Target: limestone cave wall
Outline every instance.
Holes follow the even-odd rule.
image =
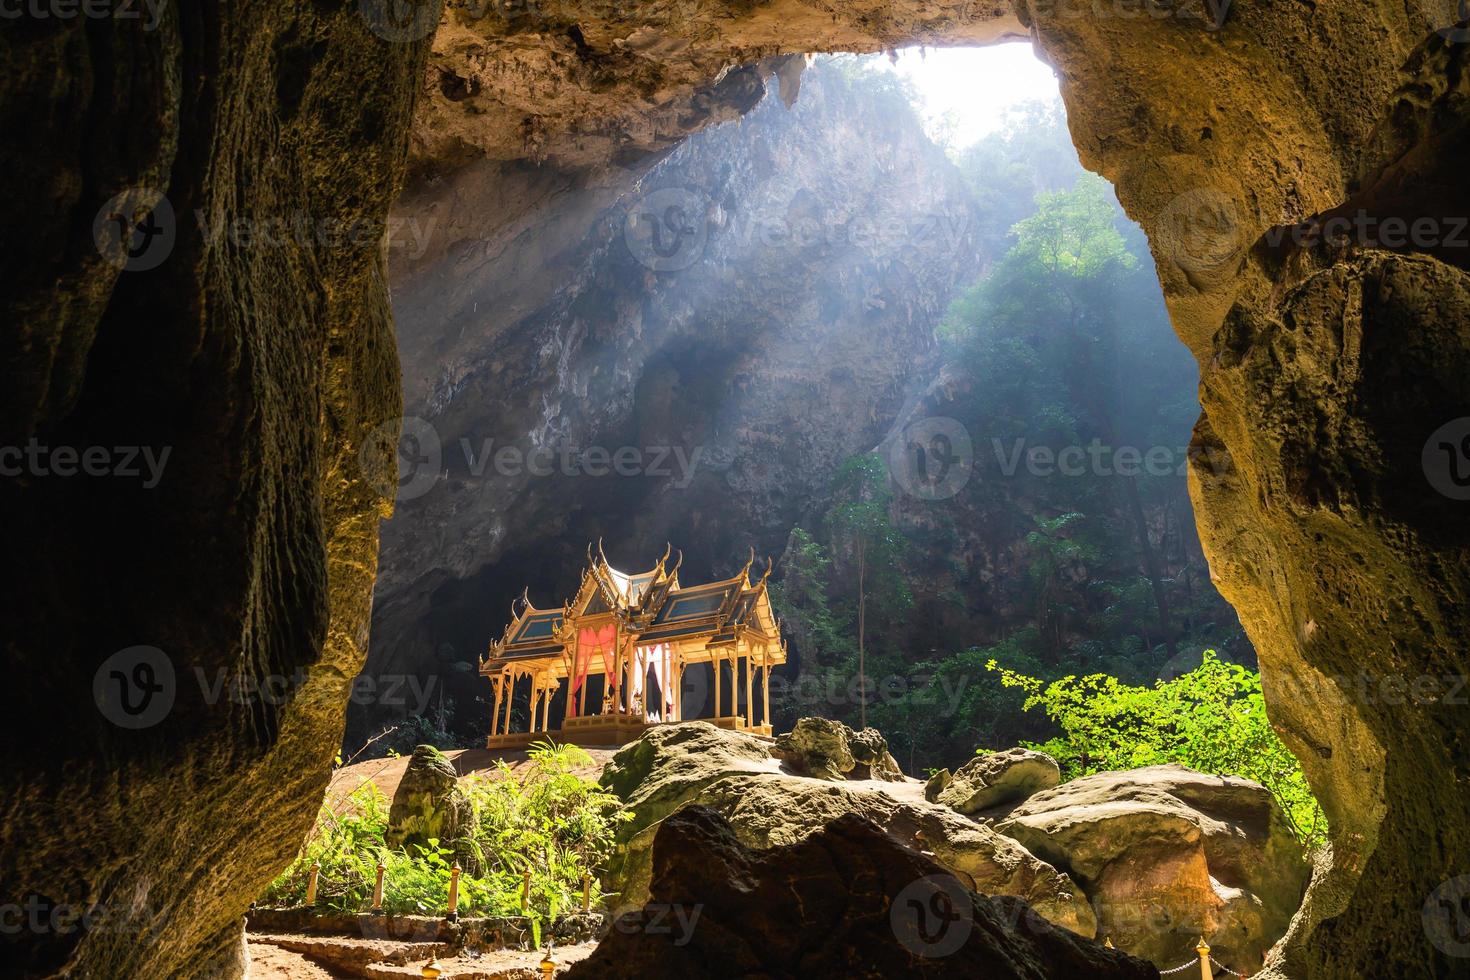
[[[1465,213],[1467,31],[1450,0],[1237,0],[1233,3],[871,2],[622,5],[560,2],[451,7],[326,0],[167,6],[154,26],[118,18],[34,18],[6,25],[0,107],[6,133],[0,231],[13,262],[0,289],[7,382],[0,417],[6,446],[171,446],[171,464],[151,489],[127,478],[70,480],[35,466],[4,480],[7,660],[22,687],[1,794],[0,881],[49,908],[105,909],[111,925],[25,931],[17,944],[35,972],[155,976],[238,975],[240,913],[294,850],[317,805],[342,723],[347,681],[361,665],[386,456],[361,450],[379,423],[400,414],[381,251],[286,236],[275,244],[204,233],[223,219],[363,222],[374,243],[412,151],[414,180],[448,179],[463,166],[491,167],[507,189],[596,186],[599,170],[631,164],[746,104],[740,66],[763,62],[798,87],[796,53],[1030,36],[1058,70],[1083,161],[1114,180],[1126,209],[1149,232],[1176,328],[1201,362],[1203,406],[1192,492],[1215,573],[1259,650],[1275,722],[1298,749],[1334,823],[1332,866],[1320,869],[1279,968],[1296,977],[1452,975],[1470,963],[1453,929],[1469,853],[1467,712],[1444,691],[1406,698],[1397,684],[1465,675],[1467,565],[1459,422],[1470,414],[1466,254],[1450,232]],[[109,657],[142,646],[161,650],[177,684],[171,711],[141,730],[108,721]],[[136,186],[165,195],[179,221],[165,261],[121,273],[94,244],[94,219],[141,218],[157,198],[109,200]],[[1297,223],[1358,213],[1438,222],[1427,238],[1354,231],[1338,242],[1289,232]],[[211,698],[205,677],[291,677],[291,698]],[[1358,669],[1374,676],[1366,690],[1331,678]]]

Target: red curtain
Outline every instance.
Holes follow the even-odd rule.
[[[616,681],[612,676],[612,664],[617,624],[608,624],[600,629],[584,628],[578,634],[572,672],[569,681],[566,717],[577,716],[577,696],[583,686],[593,656],[601,654],[610,683]]]

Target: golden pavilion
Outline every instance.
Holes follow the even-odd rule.
[[[755,553],[734,578],[687,587],[678,580],[682,555],[668,568],[669,548],[650,571],[628,574],[610,566],[599,542],[596,558],[588,548],[588,563],[575,597],[560,609],[539,609],[523,594],[512,606],[512,621],[481,662],[479,673],[491,681],[494,692],[492,723],[486,748],[511,749],[544,739],[587,745],[622,745],[654,725],[700,717],[722,727],[770,736],[769,678],[772,667],[786,662],[786,650],[766,589],[772,565],[754,582],[749,578]],[[512,713],[513,700],[527,709],[519,720]],[[560,709],[559,727],[553,727],[553,700]]]

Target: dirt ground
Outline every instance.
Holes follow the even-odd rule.
[[[274,945],[269,936],[247,936],[250,961],[246,980],[362,980],[396,980],[422,976],[422,963],[416,961],[405,965],[369,962],[359,970],[346,970],[340,967],[329,967],[300,952]],[[538,951],[502,950],[475,955],[467,953],[438,959],[443,980],[537,980],[541,975],[537,968],[542,956]],[[595,946],[592,942],[558,948],[554,954],[558,975],[572,964],[590,955]],[[275,937],[287,942],[294,940],[322,942],[322,937]],[[363,941],[361,945],[377,948],[390,947],[395,944]],[[353,939],[338,937],[329,941],[352,946]]]
[[[281,978],[308,980],[339,980],[349,975],[332,971],[313,962],[301,954],[264,943],[253,941],[247,936],[247,945],[249,953],[249,965],[246,973],[249,980],[277,980]]]

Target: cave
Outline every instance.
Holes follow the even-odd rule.
[[[82,481],[32,468],[0,481],[7,526],[7,659],[20,685],[4,787],[4,881],[21,975],[238,976],[244,972],[242,918],[251,901],[295,853],[326,786],[367,649],[381,520],[392,513],[404,390],[431,390],[443,379],[400,377],[398,348],[426,347],[418,363],[454,365],[445,332],[395,338],[389,281],[453,256],[473,268],[527,235],[541,247],[516,279],[520,298],[557,287],[557,260],[585,213],[603,208],[623,176],[672,153],[688,135],[752,110],[770,83],[797,99],[804,55],[1028,40],[1058,74],[1076,149],[1146,231],[1175,331],[1199,363],[1202,412],[1193,432],[1190,494],[1212,573],[1257,650],[1273,723],[1301,762],[1332,824],[1331,846],[1271,970],[1285,977],[1466,975],[1470,755],[1464,706],[1470,434],[1470,274],[1467,270],[1467,25],[1454,0],[1060,2],[679,4],[652,10],[560,3],[465,5],[248,1],[222,6],[28,5],[5,26],[5,239],[3,448],[64,447],[116,476]],[[454,604],[456,586],[438,582],[398,601]],[[568,227],[538,225],[537,207],[564,199]],[[643,425],[658,427],[660,392],[649,389]],[[439,222],[428,242],[414,237],[411,217]],[[112,693],[130,678],[147,696],[137,703]]]

